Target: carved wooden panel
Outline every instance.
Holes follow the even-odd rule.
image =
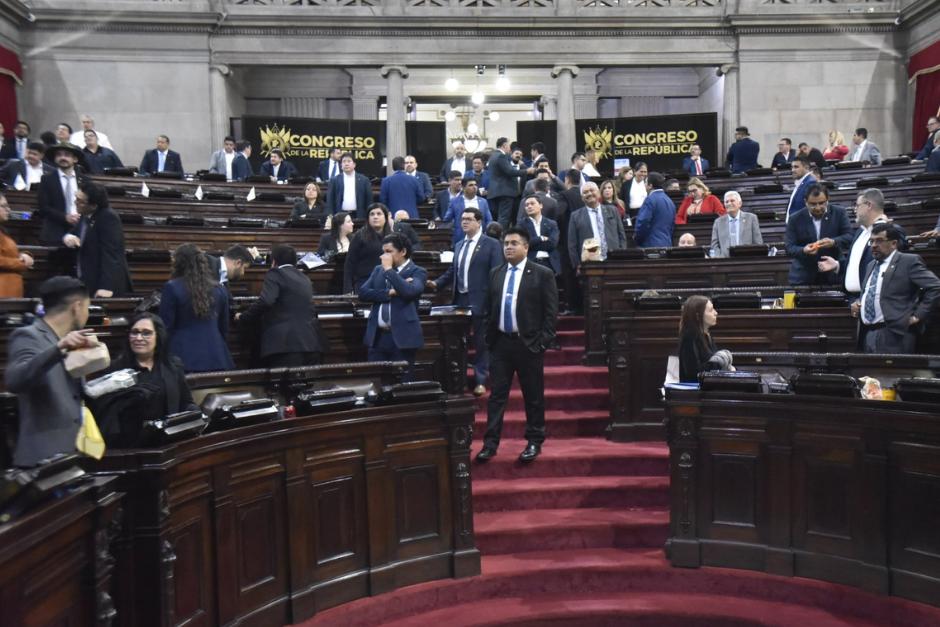
[[[851,438],[827,438],[816,435],[813,442],[807,442],[812,436],[806,433],[794,453],[794,506],[793,541],[795,546],[809,550],[855,557],[859,548],[853,525],[858,523],[861,471],[856,462],[855,440]]]
[[[713,454],[711,459],[714,478],[713,503],[713,522],[717,524],[727,524],[754,527],[756,520],[756,473],[757,459],[753,456],[722,454]]]
[[[88,619],[93,613],[92,605],[93,597],[85,592],[85,571],[88,567],[88,549],[80,540],[62,547],[52,555],[25,574],[20,590],[23,613],[16,621],[24,627],[40,626],[69,627],[89,624]],[[0,624],[6,624],[6,619],[0,616]],[[5,612],[0,608],[0,614]]]
[[[310,471],[308,482],[310,517],[315,532],[311,542],[309,559],[318,578],[356,570],[368,564],[368,518],[366,502],[366,481],[362,457],[357,453],[354,457],[316,466]]]
[[[932,573],[934,577],[940,578],[940,475],[940,446],[904,442],[892,446],[890,476],[888,487],[893,500],[893,506],[889,511],[889,524],[893,531],[892,543],[889,548],[891,561],[899,568],[911,571]]]
[[[437,469],[433,464],[395,469],[395,475],[398,533],[398,543],[406,543],[438,536],[440,529],[439,503],[427,497],[438,493]]]
[[[285,537],[286,517],[282,477],[278,468],[278,474],[239,483],[233,483],[232,490],[235,520],[235,564],[237,576],[237,590],[242,610],[256,609],[265,601],[286,593],[288,588]]]
[[[212,540],[213,536],[210,500],[206,497],[189,501],[174,508],[171,515],[170,547],[175,557],[172,567],[173,612],[174,624],[190,626],[215,625],[215,595]]]

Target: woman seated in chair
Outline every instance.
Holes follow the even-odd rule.
[[[724,215],[726,211],[720,200],[715,196],[711,194],[709,189],[698,177],[692,177],[687,184],[688,193],[678,209],[675,220],[675,224],[686,224],[689,215],[696,215],[713,214],[717,216]]]
[[[324,228],[328,228],[326,221],[327,217],[324,205],[319,198],[319,188],[317,183],[311,181],[305,185],[303,198],[296,201],[293,207],[290,217],[291,221],[301,219],[320,218],[324,224]]]
[[[730,351],[724,350],[717,350],[710,334],[710,329],[717,324],[718,313],[710,299],[700,295],[692,295],[683,304],[680,322],[679,363],[680,383],[697,383],[699,372],[714,370],[732,370]]]

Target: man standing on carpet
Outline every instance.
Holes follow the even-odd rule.
[[[503,235],[503,252],[507,263],[491,271],[486,303],[486,341],[491,354],[490,370],[491,392],[487,410],[488,416],[483,448],[476,456],[477,462],[486,462],[497,454],[505,409],[514,373],[518,374],[526,412],[526,447],[519,457],[520,462],[532,462],[540,453],[545,434],[544,371],[544,351],[555,341],[555,327],[558,308],[558,294],[553,272],[544,266],[528,262],[529,236],[525,228],[511,227]]]

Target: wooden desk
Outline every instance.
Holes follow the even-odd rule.
[[[111,554],[111,544],[122,523],[122,495],[116,491],[117,482],[114,477],[103,475],[89,481],[57,499],[42,504],[0,528],[0,627],[21,627],[29,625],[73,625],[77,627],[108,625],[114,617],[114,602],[111,595],[114,561]]]
[[[818,396],[669,390],[666,410],[671,469],[671,516],[667,555],[674,566],[693,567],[704,565],[758,570],[780,575],[808,577],[860,587],[871,592],[893,595],[940,606],[940,464],[940,425],[934,404],[861,400]]]
[[[609,351],[609,382],[611,419],[607,436],[615,441],[662,440],[663,406],[660,393],[665,377],[668,356],[678,354],[680,309],[666,310],[630,310],[606,322]],[[855,349],[855,319],[851,318],[846,307],[779,310],[720,309],[719,324],[712,329],[713,338],[719,348],[737,351],[847,352]],[[711,290],[715,295],[723,290]]]
[[[480,555],[475,547],[471,499],[469,445],[475,405],[471,398],[453,398],[436,402],[360,409],[275,422],[208,435],[158,449],[110,451],[101,462],[92,465],[97,471],[118,474],[120,488],[128,494],[126,524],[117,544],[116,602],[122,625],[141,626],[245,624],[278,625],[300,622],[329,607],[423,581],[480,574]]]

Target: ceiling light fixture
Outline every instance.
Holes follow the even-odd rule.
[[[450,77],[445,81],[444,86],[446,90],[450,92],[454,92],[458,90],[460,85],[459,81],[455,77]]]
[[[483,104],[485,101],[485,94],[481,91],[475,91],[471,96],[471,101],[473,104],[478,106]]]

